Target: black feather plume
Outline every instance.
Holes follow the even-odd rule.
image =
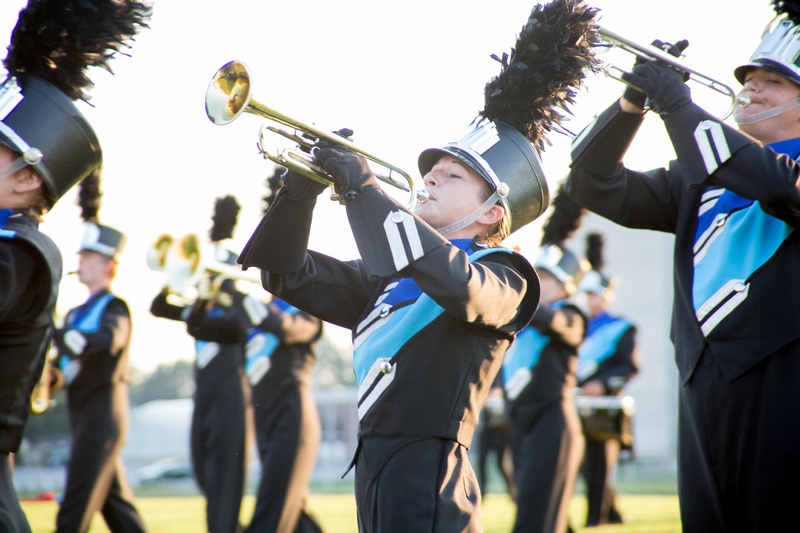
[[[545,135],[559,125],[563,117],[559,109],[570,114],[568,106],[574,102],[577,88],[581,86],[587,71],[597,71],[599,63],[592,52],[592,46],[597,40],[595,19],[598,9],[586,6],[582,0],[552,0],[549,4],[535,6],[509,54],[503,54],[501,58],[491,55],[502,64],[500,74],[488,82],[484,90],[485,106],[480,115],[494,121],[504,122],[518,130],[540,151],[544,149]]]
[[[269,190],[268,194],[262,198],[264,205],[263,213],[266,214],[277,194],[283,185],[283,175],[286,169],[282,167],[276,167],[272,176],[266,179],[266,184]]]
[[[792,22],[796,24],[800,23],[800,2],[785,0],[772,0],[773,7],[778,15],[786,14]]]
[[[230,195],[216,199],[213,218],[213,225],[209,234],[211,242],[218,242],[228,238],[232,238],[237,221],[240,208],[239,204],[234,196]]]
[[[543,226],[543,232],[541,242],[541,246],[552,245],[557,245],[564,249],[566,241],[580,228],[582,218],[585,214],[586,210],[566,195],[561,186],[551,204],[552,210],[550,216]]]
[[[125,0],[29,0],[28,6],[21,10],[17,24],[13,31],[4,65],[10,74],[25,73],[35,75],[53,84],[74,100],[89,100],[88,90],[94,85],[85,73],[89,66],[98,66],[112,72],[108,62],[113,55],[125,48],[129,48],[134,36],[143,28],[147,28],[152,8],[139,1]]]
[[[80,182],[78,198],[78,204],[81,208],[81,218],[86,222],[90,222],[99,223],[99,212],[101,204],[102,194],[100,189],[102,164]]]
[[[597,232],[593,232],[586,235],[586,258],[590,264],[593,270],[600,271],[604,268],[604,238],[602,234]]]

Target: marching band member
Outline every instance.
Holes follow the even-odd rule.
[[[254,322],[244,303],[245,295],[238,291],[232,279],[213,279],[207,274],[198,285],[198,298],[193,305],[171,303],[167,286],[153,301],[150,309],[153,316],[186,322],[188,332],[195,340],[196,347],[194,408],[190,432],[190,453],[195,479],[206,500],[206,521],[209,532],[225,531],[230,532],[241,531],[239,516],[245,482],[247,425],[245,412],[246,394],[244,372],[244,349],[248,331]],[[233,195],[216,199],[210,241],[216,243],[213,260],[222,269],[237,268],[234,254],[218,243],[232,236],[240,207]],[[225,274],[214,274],[215,278]]]
[[[83,72],[91,65],[107,65],[110,51],[120,47],[144,25],[151,10],[136,2],[100,2],[106,9],[98,9],[86,1],[68,11],[63,0],[40,1],[22,10],[3,64],[8,73],[0,88],[0,276],[0,382],[0,531],[31,531],[13,487],[10,458],[19,448],[30,407],[30,395],[42,371],[54,327],[54,312],[62,270],[62,258],[54,242],[38,230],[39,221],[71,187],[98,166],[102,159],[100,145],[94,132],[72,100],[87,97],[83,91],[92,84]],[[50,19],[46,26],[41,19],[42,14]]]
[[[610,313],[609,309],[614,299],[618,280],[607,276],[603,273],[603,235],[598,233],[590,233],[587,237],[587,248],[586,257],[592,268],[581,280],[577,289],[579,298],[585,298],[585,307],[589,312],[586,338],[579,348],[577,377],[582,396],[621,396],[624,387],[638,372],[638,350],[636,346],[636,328],[630,321]],[[588,505],[586,527],[608,524],[623,523],[623,518],[617,508],[611,481],[620,454],[621,440],[614,438],[599,439],[590,432],[585,432],[585,453],[581,471],[585,479]]]
[[[257,309],[254,313],[264,318],[248,332],[245,371],[250,383],[257,445],[262,468],[254,512],[247,530],[256,533],[267,531],[281,533],[310,533],[323,531],[307,509],[305,500],[321,438],[321,425],[312,390],[311,376],[315,360],[314,346],[322,334],[322,321],[274,297],[268,305],[252,300]],[[271,195],[266,198],[268,207],[282,184],[277,170],[269,179]]]
[[[506,116],[495,110],[508,110],[507,77],[501,74],[485,91],[487,106],[463,137],[443,148],[422,151],[418,165],[430,198],[410,211],[380,189],[365,157],[327,142],[318,143],[314,157],[334,179],[335,187],[345,200],[348,217],[361,259],[341,261],[307,249],[314,203],[324,187],[289,170],[284,186],[241,255],[242,265],[261,267],[264,289],[310,314],[353,331],[354,368],[358,383],[359,444],[353,461],[359,531],[482,531],[479,489],[467,455],[481,407],[500,367],[505,350],[533,315],[540,295],[536,273],[522,256],[495,244],[540,215],[547,205],[546,181],[531,142],[540,143],[541,124],[513,128],[499,118],[527,122],[516,107]],[[573,85],[582,81],[586,61],[564,62],[588,51],[582,48],[595,11],[560,0],[545,9],[537,5],[522,38],[546,36],[549,43],[538,48],[558,53],[528,65],[547,84],[532,83],[546,102],[565,105]],[[541,106],[529,91],[520,100]],[[515,48],[526,54],[533,50],[530,41]],[[553,31],[538,33],[537,21]]]
[[[800,69],[795,62],[799,37],[797,2],[775,2],[786,14],[770,23],[750,61],[733,71],[751,104],[737,107],[734,117],[740,128],[731,128],[693,103],[681,73],[655,60],[634,67],[624,78],[643,93],[621,99],[599,115],[574,144],[567,191],[582,205],[624,226],[674,233],[674,301],[671,332],[681,384],[679,395],[679,492],[683,529],[686,533],[716,531],[776,531],[795,521],[794,503],[800,496],[797,478],[800,473],[800,426],[796,423],[800,416],[800,278],[796,274],[800,260],[800,193],[798,185],[800,142]],[[640,173],[626,168],[621,161],[643,118],[645,93],[662,119],[678,159],[667,167]]]
[[[541,297],[538,309],[529,326],[522,331],[506,355],[502,370],[510,423],[509,442],[513,458],[517,509],[513,532],[564,532],[569,530],[568,508],[578,474],[584,445],[581,427],[575,406],[573,390],[576,385],[577,351],[586,333],[586,319],[580,309],[568,301],[586,269],[578,258],[563,245],[579,225],[583,210],[560,192],[553,201],[554,210],[543,229],[542,246],[533,265],[541,281]]]
[[[63,374],[66,388],[69,419],[72,435],[65,487],[55,525],[58,532],[86,532],[95,513],[100,511],[111,532],[142,532],[146,529],[132,502],[133,494],[128,484],[119,454],[124,446],[129,424],[128,368],[131,331],[131,317],[127,303],[111,291],[111,283],[116,275],[119,258],[127,239],[119,230],[92,222],[86,222],[83,239],[79,253],[78,279],[90,290],[88,301],[67,313],[63,327],[56,332],[55,341],[58,351],[57,364]]]

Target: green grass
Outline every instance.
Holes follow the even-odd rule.
[[[629,521],[624,525],[587,529],[582,527],[585,519],[586,505],[585,498],[581,495],[574,496],[571,502],[570,515],[573,528],[577,531],[605,533],[672,533],[681,531],[677,496],[668,494],[619,494],[617,504]],[[179,533],[204,531],[205,502],[200,496],[181,497],[137,497],[136,504],[150,533]],[[355,515],[355,502],[352,494],[315,494],[309,496],[309,506],[320,522],[326,533],[353,533],[357,531]],[[507,533],[511,531],[515,507],[505,494],[490,494],[485,497],[482,512],[485,533]],[[57,506],[55,502],[22,501],[33,533],[52,532],[54,528]],[[244,498],[241,517],[246,524],[253,511],[254,497],[250,494]],[[108,530],[99,514],[94,520],[89,533],[102,533]]]

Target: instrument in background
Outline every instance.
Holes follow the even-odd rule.
[[[638,44],[615,33],[603,27],[598,27],[598,36],[600,40],[598,46],[623,50],[645,60],[656,60],[664,63],[679,71],[688,75],[689,81],[693,81],[726,97],[731,101],[727,109],[719,119],[724,120],[732,114],[737,105],[749,105],[749,97],[742,95],[738,96],[732,88],[721,82],[688,67],[682,63],[674,56],[654,46]],[[606,76],[638,89],[638,88],[622,79],[622,74],[630,72],[611,63],[604,63],[602,70]]]
[[[633,443],[632,419],[635,412],[635,399],[631,396],[599,396],[579,395],[575,397],[576,407],[586,435],[597,440],[606,440],[615,439],[620,441],[623,446],[631,447]]]
[[[52,360],[50,354],[53,350],[52,346],[48,351],[42,373],[32,392],[31,399],[31,413],[36,415],[44,413],[47,409],[55,405],[55,401],[51,397],[64,386],[64,377],[60,370],[55,367],[51,364]]]
[[[334,180],[315,160],[311,151],[314,144],[322,140],[341,145],[363,156],[371,162],[388,170],[386,174],[376,173],[376,179],[409,194],[409,199],[406,205],[410,208],[417,199],[415,194],[413,180],[408,173],[354,146],[350,140],[337,134],[327,133],[291,118],[257,102],[252,98],[249,67],[241,61],[231,61],[218,70],[208,85],[205,102],[207,116],[214,124],[225,125],[236,119],[244,112],[257,115],[295,130],[291,133],[273,125],[262,125],[259,135],[259,148],[263,156],[271,161],[306,177],[327,185],[334,185]],[[297,143],[297,150],[287,150],[274,154],[269,153],[264,146],[267,131],[277,134]],[[330,198],[344,204],[343,199],[334,192]],[[404,182],[394,177],[395,172],[403,178]]]
[[[260,270],[243,271],[240,266],[226,261],[229,252],[220,246],[203,245],[196,234],[190,233],[178,239],[169,234],[159,235],[146,251],[146,263],[151,270],[164,272],[165,284],[170,293],[177,295],[188,303],[197,299],[197,287],[205,275],[215,275],[211,293],[216,295],[225,279],[248,281],[261,285]],[[227,256],[220,259],[219,254]]]

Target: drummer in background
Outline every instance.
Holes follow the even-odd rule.
[[[583,435],[575,404],[573,391],[576,386],[577,352],[586,332],[586,320],[582,312],[568,300],[588,266],[563,245],[579,226],[583,210],[562,193],[553,200],[553,212],[544,227],[539,254],[533,265],[540,279],[541,287],[540,304],[531,322],[518,336],[506,353],[502,369],[510,422],[509,445],[512,452],[517,504],[514,532],[564,532],[569,530],[568,509],[583,455]]]
[[[584,299],[589,316],[586,338],[578,351],[579,359],[577,375],[582,396],[621,396],[623,387],[638,373],[638,350],[635,342],[636,328],[630,321],[607,312],[614,300],[618,280],[602,274],[603,260],[603,235],[591,232],[587,237],[587,248],[586,257],[593,268],[582,279],[578,287],[579,298]],[[616,506],[614,491],[610,483],[620,454],[621,441],[615,438],[600,439],[586,432],[585,454],[581,472],[586,481],[588,505],[586,527],[608,524],[618,524],[624,521]]]

